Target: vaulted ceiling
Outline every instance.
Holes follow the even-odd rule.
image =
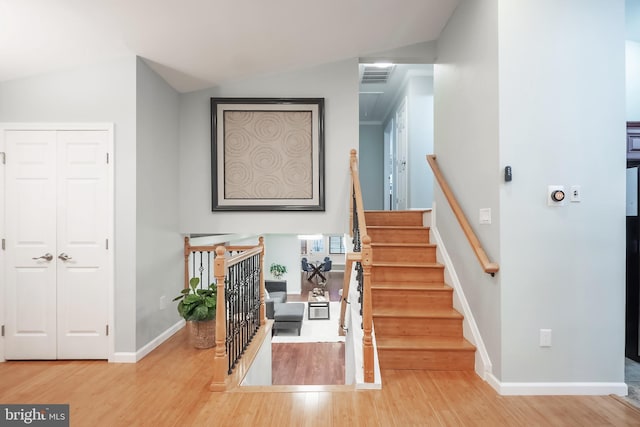
[[[376,52],[436,39],[457,5],[458,0],[229,0],[0,0],[0,81],[18,78],[133,54],[143,58],[178,91],[185,92],[213,86],[223,82],[258,74],[293,70],[344,59],[360,57]]]

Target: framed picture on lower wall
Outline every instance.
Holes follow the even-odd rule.
[[[212,211],[324,211],[324,98],[211,98]]]

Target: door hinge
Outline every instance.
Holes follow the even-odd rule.
[[[109,164],[109,153],[106,153],[106,163]]]
[[[106,336],[109,336],[109,325],[106,325]]]
[[[1,336],[4,337],[5,335],[5,325],[2,325],[1,328]]]
[[[3,250],[5,250],[5,239],[3,238],[1,242],[2,251]]]
[[[6,153],[4,152],[0,152],[0,153],[2,156],[2,164],[6,164]]]
[[[108,250],[109,248],[109,240],[107,239],[105,239],[105,249]]]

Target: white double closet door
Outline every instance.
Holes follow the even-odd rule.
[[[110,282],[108,246],[110,211],[108,156],[111,134],[109,130],[5,130],[3,134],[6,155],[5,174],[5,359],[106,359],[108,355],[108,311]]]

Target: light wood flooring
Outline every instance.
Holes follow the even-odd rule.
[[[72,426],[372,426],[613,426],[640,426],[640,411],[613,397],[605,396],[568,396],[502,397],[473,373],[466,372],[382,371],[383,389],[355,391],[345,386],[281,386],[244,389],[240,387],[228,393],[211,393],[207,389],[211,375],[212,350],[197,350],[190,347],[183,329],[137,364],[111,364],[95,361],[12,362],[0,363],[0,400],[3,404],[16,403],[70,403]]]

